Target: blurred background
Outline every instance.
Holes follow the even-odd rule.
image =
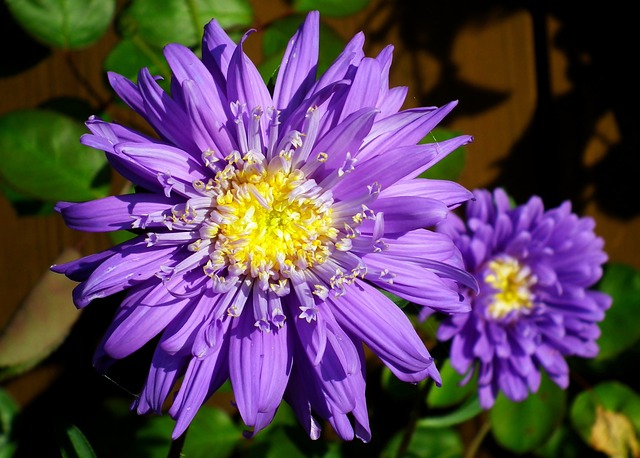
[[[592,6],[542,1],[437,2],[413,0],[369,0],[362,9],[344,17],[323,17],[323,22],[345,41],[361,30],[366,34],[366,55],[375,55],[390,42],[396,47],[390,76],[391,86],[410,86],[405,107],[440,105],[457,98],[459,104],[442,126],[453,131],[473,135],[476,140],[466,148],[466,162],[458,180],[469,189],[502,186],[520,203],[537,193],[549,208],[569,199],[577,213],[595,218],[597,234],[603,237],[610,260],[640,268],[640,194],[637,189],[640,173],[640,156],[634,132],[640,127],[637,77],[632,68],[637,45],[635,18],[626,3],[617,0]],[[117,102],[105,79],[105,60],[123,35],[114,19],[99,39],[87,46],[68,50],[47,46],[26,32],[8,11],[8,2],[0,2],[0,116],[18,110],[54,105],[62,100],[78,101],[76,114],[107,113],[112,120],[144,130],[141,119]],[[18,306],[26,300],[50,266],[66,248],[85,255],[109,247],[114,242],[105,234],[82,234],[67,229],[59,215],[43,212],[35,214],[17,206],[7,193],[0,193],[0,324],[6,323]],[[112,304],[96,305],[81,318],[88,324],[74,327],[62,350],[38,367],[4,383],[5,389],[25,408],[40,400],[44,391],[54,383],[74,384],[74,390],[97,389],[108,391],[137,390],[136,385],[122,386],[95,376],[91,367],[92,341],[97,341],[113,313]],[[292,2],[251,0],[252,24],[258,31],[245,42],[245,51],[256,63],[265,62],[263,32],[269,24],[292,13]],[[59,307],[70,310],[70,322],[80,317],[70,301],[71,282],[55,285],[68,300]],[[68,361],[82,365],[86,379],[64,376]],[[115,176],[110,181],[111,193],[118,193],[123,183]],[[113,18],[127,7],[127,1],[117,0]]]

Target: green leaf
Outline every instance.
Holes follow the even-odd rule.
[[[470,398],[458,409],[446,415],[435,417],[426,417],[419,420],[418,424],[424,427],[440,428],[445,427],[454,426],[464,422],[480,414],[483,410],[480,406],[477,396]]]
[[[560,428],[557,428],[547,442],[539,448],[535,450],[535,456],[543,458],[581,458],[589,455],[589,450],[572,429],[563,424]]]
[[[132,441],[131,445],[124,454],[128,458],[144,457],[147,458],[166,458],[171,447],[171,435],[175,425],[175,421],[167,415],[161,416],[154,416],[146,417],[146,421],[135,432],[135,440]],[[128,411],[127,415],[132,415]]]
[[[441,365],[439,365],[439,369],[442,380],[442,386],[431,389],[427,397],[427,405],[431,408],[444,408],[453,406],[461,402],[472,394],[478,389],[474,380],[470,381],[464,385],[461,386],[464,376],[457,373],[453,368],[449,358]]]
[[[291,15],[280,19],[276,20],[265,29],[263,36],[263,51],[264,59],[259,68],[260,73],[265,81],[269,81],[280,64],[289,41],[298,28],[304,22],[305,15]],[[340,53],[344,47],[344,40],[331,28],[321,22],[319,34],[319,46],[318,69],[317,75],[322,74],[330,65]]]
[[[137,36],[152,46],[161,47],[169,43],[180,43],[186,46],[195,47],[200,43],[205,25],[214,17],[223,29],[237,28],[246,28],[252,23],[253,17],[251,6],[248,0],[227,0],[223,1],[213,0],[165,0],[161,2],[154,0],[134,0],[124,11],[119,21],[120,28],[126,37]]]
[[[522,402],[513,402],[501,393],[489,413],[494,437],[499,444],[506,449],[516,453],[522,453],[529,452],[539,447],[549,439],[564,417],[566,404],[566,392],[553,383],[547,375],[543,373],[540,387],[537,393],[531,395]]]
[[[466,159],[466,151],[464,147],[459,147],[444,158],[438,162],[434,164],[428,169],[420,175],[421,178],[440,179],[455,181],[458,179],[464,167]],[[459,136],[460,132],[455,132],[440,128],[435,128],[419,143],[437,143]]]
[[[82,124],[56,112],[45,110],[29,109],[12,112],[0,117],[0,180],[17,192],[29,198],[52,202],[61,200],[74,201],[84,201],[106,196],[109,190],[109,181],[105,171],[109,170],[104,155],[79,143],[79,138],[87,132]]]
[[[195,458],[225,458],[230,456],[236,446],[243,438],[242,434],[240,430],[225,412],[219,409],[206,406],[202,406],[199,410],[189,427],[183,450],[185,456]]]
[[[156,75],[161,74],[167,76],[169,75],[169,68],[164,59],[161,48],[157,47],[151,47],[144,41],[135,35],[133,38],[126,38],[117,43],[111,50],[104,61],[103,66],[105,71],[112,71],[122,75],[133,81],[137,80],[138,71],[142,68],[147,67],[152,75]]]
[[[640,271],[628,265],[612,263],[605,266],[603,277],[598,286],[599,290],[610,295],[613,301],[611,307],[606,311],[604,320],[600,324],[601,335],[597,342],[600,348],[596,361],[611,359],[630,347],[640,339],[640,328],[637,324],[637,312],[640,308]]]
[[[628,386],[616,381],[606,381],[595,386],[590,390],[581,392],[575,399],[571,407],[570,416],[572,425],[587,444],[592,444],[592,431],[598,415],[598,406],[607,411],[622,414],[630,421],[635,430],[636,434],[640,433],[640,396]]]
[[[30,369],[49,355],[62,343],[80,314],[73,304],[71,298],[72,290],[77,284],[60,275],[47,270],[25,300],[18,308],[0,334],[0,381],[16,375]],[[56,259],[54,263],[63,263],[79,258],[81,254],[72,249],[67,249]]]
[[[19,414],[19,406],[10,394],[0,387],[0,458],[8,458],[14,455],[14,452],[18,445],[15,441],[13,437],[14,424]]]
[[[388,367],[382,365],[381,376],[381,387],[394,399],[399,400],[416,399],[421,389],[427,381],[423,381],[418,384],[409,383],[402,381],[395,376]]]
[[[36,39],[50,46],[66,49],[73,49],[84,48],[98,40],[105,32],[110,24],[114,15],[116,0],[5,0],[11,13],[22,27]]]
[[[398,458],[399,456],[403,458],[459,458],[463,456],[464,446],[459,434],[453,429],[445,428],[440,428],[434,429],[419,424],[413,433],[410,441],[405,451],[402,455],[397,455],[403,439],[404,430],[397,434],[391,439],[380,455],[380,458]]]
[[[318,10],[322,16],[335,17],[347,16],[358,12],[367,7],[371,0],[351,0],[347,1],[341,0],[293,0],[293,9],[298,12],[308,12],[314,10]]]
[[[64,426],[63,430],[58,432],[58,439],[60,451],[62,458],[94,458],[97,456],[94,451],[89,442],[81,431],[74,425],[69,424]]]

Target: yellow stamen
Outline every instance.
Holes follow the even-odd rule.
[[[489,306],[489,312],[491,316],[498,319],[504,317],[512,311],[523,310],[530,310],[533,306],[533,294],[530,289],[536,282],[536,278],[527,266],[522,266],[516,259],[509,257],[493,260],[488,265],[490,273],[485,276],[484,281],[496,290],[493,296],[493,300]]]
[[[325,262],[328,258],[339,231],[332,226],[332,209],[313,182],[309,183],[300,169],[288,171],[278,168],[271,170],[253,162],[248,163],[231,156],[228,165],[216,175],[214,188],[217,207],[212,211],[208,233],[216,239],[211,241],[215,249],[211,257],[225,260],[225,265],[233,267],[234,272],[249,275],[260,280],[263,285],[287,277],[291,269],[305,269]],[[303,185],[306,192],[300,192]]]

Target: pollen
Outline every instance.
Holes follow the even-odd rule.
[[[529,267],[521,265],[517,260],[508,256],[492,260],[488,265],[489,271],[483,280],[495,290],[488,308],[489,314],[496,319],[503,318],[513,312],[525,312],[533,308],[533,297],[532,288],[536,283],[536,277],[532,273]]]
[[[306,178],[301,170],[278,166],[276,160],[265,167],[264,160],[239,161],[237,157],[217,173],[212,187],[214,199],[207,232],[204,236],[210,236],[213,249],[210,255],[211,264],[215,265],[217,274],[226,268],[228,273],[234,276],[246,275],[256,279],[263,289],[288,278],[292,270],[303,270],[325,262],[330,256],[338,236],[338,231],[332,224],[332,198],[312,180]]]

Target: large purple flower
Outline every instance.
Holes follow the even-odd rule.
[[[590,288],[600,279],[607,256],[603,249],[603,240],[594,234],[594,219],[573,214],[569,201],[546,212],[539,197],[533,197],[525,204],[511,208],[507,194],[501,189],[496,189],[493,194],[486,190],[474,190],[475,200],[467,203],[465,221],[453,214],[437,226],[438,230],[451,236],[463,255],[466,267],[477,279],[480,289],[479,295],[471,297],[472,313],[447,316],[439,327],[437,338],[444,341],[452,339],[450,357],[453,368],[469,377],[477,372],[480,402],[485,410],[491,407],[500,391],[513,401],[520,401],[538,390],[543,369],[559,387],[566,388],[569,382],[566,356],[595,357],[598,352],[596,341],[600,334],[598,323],[611,303],[611,297]]]
[[[471,306],[458,294],[458,283],[475,288],[475,280],[463,268],[461,255],[448,236],[428,230],[473,195],[453,182],[416,178],[422,171],[472,138],[464,135],[438,144],[417,144],[457,104],[400,111],[407,88],[387,86],[393,48],[387,46],[375,59],[363,56],[363,33],[356,35],[323,76],[316,80],[319,16],[313,11],[289,42],[271,95],[242,47],[232,42],[214,19],[205,27],[201,61],[186,47],[171,43],[164,52],[172,71],[171,95],[164,92],[147,69],[140,70],[136,84],[113,72],[108,77],[116,93],[152,126],[160,138],[150,138],[120,125],[91,118],[82,143],[103,151],[114,168],[141,191],[84,203],[58,203],[57,209],[71,228],[86,231],[134,230],[138,236],[109,250],[51,268],[80,283],[74,291],[74,303],[82,309],[94,299],[128,291],[94,358],[98,370],[106,370],[113,361],[128,356],[158,335],[148,379],[135,405],[138,413],[159,412],[176,384],[180,386],[168,412],[176,419],[174,438],[182,434],[203,402],[229,378],[243,422],[255,433],[269,424],[284,396],[312,438],[319,438],[320,425],[313,415],[326,419],[343,439],[370,439],[365,393],[364,345],[371,349],[402,381],[417,382],[429,377],[441,383],[434,361],[405,315],[378,288],[447,313],[468,312]]]

